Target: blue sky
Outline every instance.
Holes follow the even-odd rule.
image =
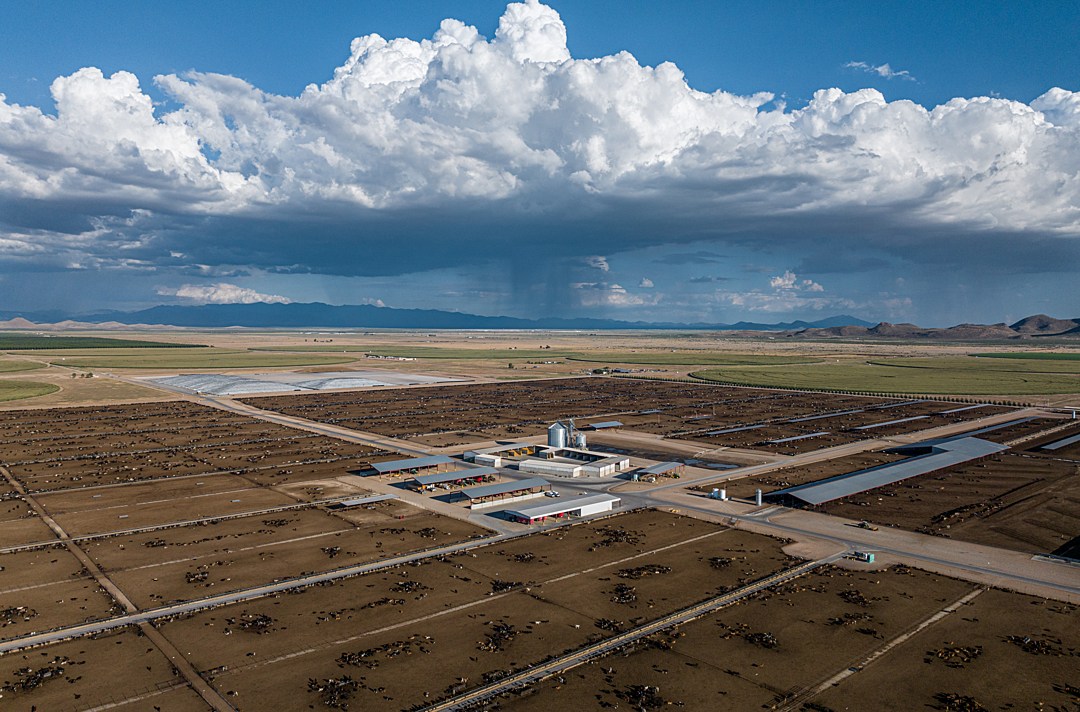
[[[1080,52],[1080,10],[1072,3],[555,2],[547,6],[481,2],[414,2],[234,3],[37,2],[6,5],[0,23],[0,296],[8,310],[134,308],[158,303],[270,299],[453,309],[480,313],[602,315],[625,319],[708,321],[810,319],[846,312],[869,319],[940,324],[1014,319],[1035,312],[1080,317],[1074,284],[1080,262]],[[405,43],[349,42],[373,33]]]

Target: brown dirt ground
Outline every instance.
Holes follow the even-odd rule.
[[[52,540],[56,538],[51,529],[36,515],[29,515],[23,518],[0,521],[0,541],[5,547],[22,545]]]
[[[265,482],[288,482],[297,479],[284,471],[311,465],[339,464],[336,475],[365,464],[369,459],[390,456],[384,451],[317,435],[182,401],[110,406],[0,412],[0,460],[8,464],[13,475],[34,492],[228,471],[260,471]],[[275,478],[271,471],[283,473]]]
[[[447,386],[391,391],[310,394],[248,398],[245,403],[321,422],[412,440],[431,447],[447,447],[500,438],[540,435],[553,419],[574,416],[582,427],[597,419],[617,418],[626,428],[722,447],[754,448],[780,454],[792,455],[875,437],[886,437],[979,418],[1007,408],[980,409],[942,415],[958,406],[938,401],[907,403],[900,400],[825,394],[815,394],[624,379],[564,379],[552,381]],[[862,408],[863,412],[803,422],[791,422],[794,418]],[[923,419],[861,431],[851,429],[861,425],[887,422],[925,414]],[[712,431],[751,424],[764,424],[758,429],[712,435]],[[766,442],[820,432],[829,431],[826,435],[780,443]],[[900,402],[902,406],[880,409]],[[659,413],[642,413],[657,408]]]
[[[655,381],[585,378],[507,383],[496,383],[343,393],[324,393],[244,399],[251,405],[313,420],[396,437],[418,438],[435,434],[454,435],[463,442],[541,434],[553,419],[571,417],[582,418],[581,427],[598,418],[616,417],[631,428],[664,434],[686,433],[688,421],[694,431],[747,422],[756,422],[894,402],[890,400],[819,394],[810,394]],[[660,414],[640,415],[640,410],[662,409]],[[700,422],[686,420],[700,415],[707,416]]]
[[[112,502],[90,510],[57,514],[53,517],[70,535],[77,536],[116,531],[146,526],[163,525],[200,518],[222,516],[296,504],[296,500],[285,495],[268,489],[249,486],[241,490],[221,491],[203,496],[198,495],[178,496],[164,501],[150,502],[133,501],[129,504],[121,503],[122,497],[116,496]],[[192,492],[201,492],[195,481],[186,480]],[[126,487],[100,491],[122,495]],[[83,497],[89,498],[91,493],[83,492]]]
[[[134,696],[127,702],[114,702],[115,707],[109,708],[117,712],[146,712],[151,709],[155,712],[212,712],[212,710],[198,694],[187,685],[179,685],[148,697]],[[143,693],[149,695],[152,693]]]
[[[6,592],[85,577],[86,573],[78,559],[61,544],[54,547],[0,554],[0,592]]]
[[[777,540],[657,511],[640,511],[497,544],[465,554],[344,581],[295,594],[209,611],[164,625],[163,632],[183,650],[193,649],[192,659],[201,670],[211,670],[220,691],[236,690],[239,709],[265,709],[275,700],[277,709],[304,709],[320,700],[304,688],[308,678],[326,679],[345,673],[364,682],[355,700],[384,709],[400,709],[436,698],[465,677],[472,686],[494,670],[516,668],[611,633],[595,626],[597,617],[626,622],[648,620],[789,564]],[[501,653],[477,650],[495,620],[512,625],[521,633]],[[341,665],[334,661],[342,654],[396,643],[404,650],[401,655],[374,654],[377,667]],[[270,633],[259,635],[237,628],[243,613],[273,617]],[[619,577],[619,571],[661,562],[672,571],[633,579]],[[611,602],[615,584],[632,585],[638,598],[632,603]],[[525,583],[528,588],[492,597],[494,581]],[[599,546],[616,529],[629,534],[630,540]],[[725,568],[714,568],[708,560],[715,555],[733,559]]]
[[[30,691],[4,691],[0,706],[12,712],[72,712],[120,701],[164,687],[184,683],[172,670],[171,664],[155,647],[133,629],[124,629],[113,632],[0,656],[0,685],[19,680],[18,670],[63,667],[63,674],[46,680]],[[191,701],[193,692],[186,696],[171,693],[161,699],[175,699],[171,706],[162,705],[162,712],[185,712],[204,709]],[[127,707],[132,710],[149,710],[162,703],[153,698]]]
[[[992,431],[978,436],[983,439],[999,443],[1005,443],[1014,439],[1035,434],[1042,430],[1063,424],[1060,420],[1045,418],[1036,418],[1030,421]]]
[[[752,448],[785,455],[793,455],[861,440],[892,437],[928,429],[965,422],[1010,410],[1003,407],[978,409],[949,414],[941,413],[958,406],[936,401],[929,401],[880,410],[871,409],[864,412],[800,422],[784,420],[755,429],[709,436],[708,430],[678,437],[718,446]],[[827,434],[775,444],[770,441],[815,434]],[[889,425],[885,424],[912,417],[920,419]],[[860,430],[855,428],[882,423],[879,427]]]
[[[943,693],[970,697],[990,710],[1077,710],[1080,706],[1077,672],[1080,668],[1080,612],[1077,607],[993,589],[979,596],[959,613],[920,633],[860,672],[823,693],[816,701],[832,710],[878,710],[947,709],[937,696]],[[956,647],[981,647],[981,654],[969,663],[956,660],[950,666],[937,652]],[[1059,649],[1061,654],[1039,654],[1028,652],[1007,638],[1012,636],[1050,642],[1050,647]]]
[[[1050,553],[1076,536],[1080,529],[1080,464],[1041,454],[1008,452],[976,462],[918,477],[826,504],[823,508],[829,514],[995,546],[1034,553]]]
[[[479,528],[467,523],[405,505],[409,515],[389,515],[378,511],[368,512],[369,522],[357,526],[334,514],[320,510],[302,510],[262,515],[211,524],[144,533],[130,537],[115,537],[82,544],[87,552],[107,570],[109,576],[138,606],[147,607],[240,589],[309,572],[330,570],[460,541],[483,533]]]
[[[765,474],[727,481],[727,482],[694,489],[709,492],[715,487],[726,486],[728,496],[746,498],[753,497],[756,489],[760,488],[765,493],[792,486],[812,482],[874,466],[903,459],[904,456],[885,452],[868,452],[816,463],[780,469]]]
[[[520,697],[499,702],[490,708],[520,711],[560,708],[592,709],[605,707],[635,709],[622,698],[632,685],[656,686],[662,699],[689,709],[769,709],[787,692],[817,683],[854,664],[857,660],[971,590],[971,584],[904,568],[881,571],[857,572],[827,567],[681,627],[677,632],[658,635],[623,652],[569,671],[562,680],[556,679],[542,683]],[[775,647],[765,647],[755,636],[773,635]],[[857,709],[884,709],[870,704]]]
[[[28,634],[105,618],[118,612],[116,605],[109,595],[92,579],[82,578],[55,582],[47,586],[32,589],[18,590],[0,594],[0,610],[23,607],[29,609],[29,613],[15,617],[6,625],[0,628],[0,639],[8,640]]]
[[[1080,434],[1080,423],[1073,424],[1069,422],[1069,427],[1046,436],[1034,439],[1021,445],[1025,449],[1031,451],[1038,451],[1053,457],[1068,459],[1080,460],[1080,441],[1052,450],[1040,450],[1041,447]]]

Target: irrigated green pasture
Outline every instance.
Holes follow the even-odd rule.
[[[0,334],[0,350],[41,350],[72,349],[125,348],[201,348],[203,345],[191,344],[181,344],[100,337],[46,336],[15,334]]]
[[[276,346],[260,347],[255,351],[278,351],[328,353],[368,353],[378,356],[404,358],[461,359],[495,359],[504,360],[510,358],[565,358],[568,352],[563,351],[532,349],[497,349],[447,348],[403,345],[396,346],[335,345],[322,343],[322,344],[300,344],[292,346]]]
[[[596,363],[644,365],[720,365],[724,366],[805,364],[821,362],[821,359],[796,355],[780,356],[710,352],[634,352],[588,353],[569,356],[570,360]]]
[[[1061,361],[1080,361],[1080,352],[988,352],[986,353],[975,353],[970,356],[983,358],[1030,360]]]
[[[941,370],[942,369],[987,372],[1065,374],[1080,374],[1080,360],[1011,360],[1001,359],[985,360],[981,358],[963,357],[938,357],[934,358],[908,358],[876,359],[868,363],[899,367]]]
[[[181,348],[134,351],[125,349],[112,349],[91,354],[64,352],[49,354],[51,363],[76,368],[175,369],[192,369],[252,368],[324,365],[352,362],[355,358],[348,356],[330,356],[294,354],[278,354],[232,349],[207,348],[194,350]]]
[[[44,368],[45,364],[30,361],[14,360],[0,360],[0,372],[7,373],[24,371]]]
[[[1026,395],[1080,393],[1080,364],[1068,363],[1039,364],[1036,368],[1017,368],[998,362],[984,362],[968,357],[926,358],[889,359],[872,362],[824,363],[783,367],[737,367],[703,370],[692,375],[705,380],[748,385],[840,390],[879,393],[951,394],[964,395]]]
[[[545,360],[563,359],[598,364],[660,365],[767,365],[811,363],[821,360],[812,357],[796,356],[777,356],[696,351],[589,352],[561,349],[497,349],[418,346],[389,346],[335,345],[322,343],[275,347],[263,347],[256,350],[328,353],[356,352],[388,357],[411,358],[478,360],[509,360],[516,359]]]
[[[53,384],[29,381],[13,380],[0,380],[0,402],[17,400],[49,394],[59,390],[59,386]]]

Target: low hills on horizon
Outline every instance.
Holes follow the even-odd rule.
[[[402,309],[369,305],[329,305],[321,303],[294,303],[284,304],[255,303],[249,304],[163,305],[132,312],[113,311],[84,315],[72,315],[59,311],[36,312],[0,311],[0,329],[92,329],[99,330],[189,328],[319,328],[557,330],[669,330],[674,329],[744,333],[749,336],[766,332],[793,339],[882,339],[960,341],[1020,340],[1050,338],[1080,339],[1080,319],[1060,319],[1041,314],[1027,317],[1012,324],[962,324],[945,328],[927,328],[908,323],[895,324],[882,322],[876,324],[847,315],[834,316],[811,322],[799,321],[775,323],[739,322],[731,324],[629,321],[583,317],[570,318],[546,317],[531,319],[503,316],[487,316],[431,309]]]
[[[775,331],[852,326],[872,327],[872,323],[848,315],[835,316],[811,322],[799,321],[771,324],[748,322],[729,324],[631,321],[584,317],[563,318],[559,317],[524,318],[504,316],[489,316],[430,309],[405,309],[367,305],[329,305],[321,303],[260,303],[245,304],[162,305],[131,312],[112,311],[83,315],[72,315],[62,312],[28,312],[0,311],[0,328],[30,328],[50,324],[71,328],[185,327],[190,328],[351,328],[561,330],[654,330],[677,329],[698,330]]]
[[[988,341],[1033,339],[1050,337],[1057,338],[1080,339],[1080,319],[1060,319],[1040,314],[1024,318],[1012,324],[1000,323],[988,325],[966,323],[946,328],[924,328],[910,323],[892,324],[885,321],[873,326],[851,325],[821,328],[811,327],[785,334],[794,338],[829,338],[933,340],[950,341]]]

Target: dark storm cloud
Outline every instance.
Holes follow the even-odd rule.
[[[169,108],[157,109],[133,75],[86,68],[52,83],[56,116],[0,100],[0,254],[14,263],[214,276],[266,272],[282,275],[390,276],[457,267],[475,269],[478,283],[497,282],[513,302],[562,311],[580,305],[576,259],[667,246],[654,264],[674,267],[724,263],[729,248],[769,256],[800,255],[801,264],[781,265],[801,273],[852,273],[885,269],[891,264],[923,265],[927,269],[1053,272],[1077,257],[1080,217],[1076,167],[1080,157],[1080,94],[1053,89],[1029,105],[1000,99],[958,99],[930,110],[909,102],[888,102],[876,91],[820,90],[804,108],[788,111],[765,93],[748,96],[694,91],[674,64],[646,67],[626,53],[594,60],[572,60],[557,12],[531,1],[509,7],[491,41],[461,22],[445,21],[430,42],[359,37],[331,80],[293,97],[270,95],[235,77],[196,73],[155,77]],[[619,287],[602,304],[639,307],[645,298]],[[715,244],[716,251],[681,246]]]

